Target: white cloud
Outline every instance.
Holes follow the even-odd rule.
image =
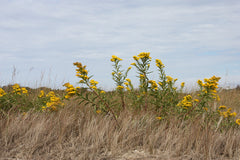
[[[176,74],[183,77],[190,78],[199,76],[194,72],[197,70],[202,73],[220,73],[224,75],[224,69],[233,70],[234,68],[232,64],[236,64],[240,56],[240,30],[240,2],[232,0],[228,1],[197,1],[185,0],[181,1],[177,0],[162,1],[152,0],[149,1],[139,0],[128,1],[124,0],[119,1],[107,0],[99,1],[95,0],[85,1],[81,0],[57,1],[52,1],[42,0],[36,1],[26,0],[20,1],[15,0],[11,1],[2,1],[0,8],[0,63],[6,67],[0,67],[0,73],[5,71],[7,65],[16,65],[21,70],[25,64],[41,67],[55,66],[57,71],[64,70],[65,73],[70,72],[71,67],[59,67],[63,64],[67,65],[77,60],[81,60],[92,65],[99,66],[97,71],[107,71],[101,62],[107,63],[106,59],[110,59],[112,54],[116,54],[129,62],[132,57],[142,51],[150,51],[153,57],[163,59],[168,67],[167,70],[172,74]],[[182,70],[184,70],[183,74],[178,73]],[[109,85],[109,80],[104,83]],[[239,74],[239,72],[235,72],[232,74]],[[111,68],[107,70],[111,72]],[[221,67],[216,67],[220,64]],[[97,73],[97,76],[102,76]]]

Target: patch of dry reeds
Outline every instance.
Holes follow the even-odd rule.
[[[171,122],[162,120],[156,120],[153,114],[145,112],[140,112],[136,113],[128,111],[124,111],[119,115],[118,120],[120,127],[117,126],[111,115],[107,116],[100,115],[93,113],[84,106],[79,106],[75,103],[68,102],[67,106],[56,113],[40,113],[28,112],[25,116],[21,113],[9,112],[8,117],[1,117],[0,122],[0,159],[62,159],[72,159],[113,160],[142,159],[204,159],[234,159],[239,160],[240,150],[240,133],[239,129],[231,129],[220,132],[216,131],[206,124],[202,125],[202,117],[197,117],[193,120],[181,121],[173,117]]]

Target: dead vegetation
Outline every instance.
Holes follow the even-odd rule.
[[[0,159],[52,159],[74,159],[109,160],[127,160],[133,159],[138,160],[173,159],[200,159],[204,160],[209,159],[232,159],[239,160],[240,152],[240,130],[232,128],[228,130],[220,131],[216,131],[206,124],[202,124],[202,117],[197,117],[193,120],[181,121],[176,118],[172,117],[171,121],[157,120],[153,114],[145,112],[138,112],[137,114],[131,111],[124,111],[119,115],[118,120],[120,127],[118,127],[111,116],[105,116],[96,114],[84,107],[70,101],[66,107],[55,113],[39,113],[29,112],[25,115],[12,111],[8,113],[8,117],[1,117],[0,122]]]

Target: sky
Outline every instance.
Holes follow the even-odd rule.
[[[34,0],[0,0],[0,86],[17,83],[23,86],[36,87],[44,86],[54,88],[61,88],[64,83],[69,82],[77,86],[78,79],[75,75],[74,62],[81,62],[86,65],[93,78],[99,82],[98,86],[106,90],[114,88],[114,83],[111,77],[112,67],[111,56],[116,55],[123,59],[122,64],[123,69],[127,69],[133,61],[132,57],[142,52],[150,52],[152,59],[150,78],[158,80],[158,73],[154,63],[154,59],[161,59],[165,66],[166,74],[178,79],[178,83],[184,82],[193,87],[198,79],[210,78],[214,75],[221,77],[220,85],[224,87],[235,86],[240,83],[240,0],[132,0]],[[129,78],[138,83],[136,70],[132,69],[129,74]]]

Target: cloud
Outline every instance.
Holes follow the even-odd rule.
[[[85,1],[73,0],[65,1],[61,0],[57,1],[52,1],[42,0],[36,1],[26,0],[20,1],[14,0],[1,2],[0,11],[0,61],[1,65],[0,72],[6,72],[5,76],[10,76],[7,73],[11,66],[16,65],[20,70],[25,68],[23,66],[43,68],[50,67],[56,67],[56,72],[72,73],[72,66],[66,67],[66,66],[77,60],[93,65],[94,72],[97,65],[97,77],[106,78],[106,76],[101,77],[100,70],[111,72],[111,68],[107,69],[103,64],[108,63],[111,55],[115,54],[125,59],[124,65],[130,63],[132,56],[144,51],[149,51],[153,57],[163,59],[167,66],[167,71],[171,74],[175,74],[187,79],[198,76],[197,70],[201,76],[205,76],[207,72],[224,74],[225,70],[234,70],[234,64],[238,66],[238,62],[240,55],[240,30],[240,2],[232,0],[227,1],[221,0],[206,1],[176,0],[163,1],[153,0],[148,1],[140,0],[127,1],[123,0],[118,1],[108,0],[99,1],[95,0]],[[111,76],[110,81],[106,80],[105,85],[110,84]],[[231,74],[240,74],[237,71]]]

